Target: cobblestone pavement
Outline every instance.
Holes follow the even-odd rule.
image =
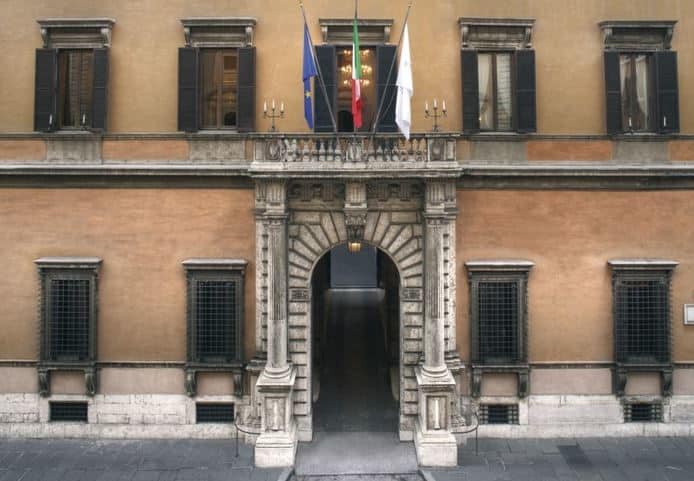
[[[234,441],[151,441],[38,440],[8,440],[0,439],[0,481],[176,481],[276,481],[282,470],[252,469],[252,447],[240,445],[240,456],[236,458]],[[694,481],[694,438],[628,438],[622,439],[507,440],[480,439],[478,455],[474,449],[474,441],[459,449],[459,467],[452,469],[432,469],[425,472],[427,481]],[[418,481],[422,479],[415,473],[385,475],[317,476],[293,476],[292,481]]]

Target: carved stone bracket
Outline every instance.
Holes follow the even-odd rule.
[[[471,382],[470,393],[473,398],[478,398],[482,396],[481,389],[483,376],[485,372],[492,373],[514,373],[518,376],[517,387],[517,394],[518,398],[523,399],[529,395],[530,389],[530,384],[529,367],[526,365],[521,365],[515,366],[511,365],[505,366],[484,366],[476,365],[472,370],[470,381]]]
[[[197,394],[196,371],[193,369],[187,369],[185,372],[185,381],[184,379],[185,387],[186,396],[193,397]]]
[[[38,378],[39,392],[40,396],[44,397],[48,397],[50,394],[50,372],[48,369],[40,368],[38,370]]]
[[[88,368],[84,370],[86,392],[88,396],[94,396],[97,391],[97,377],[96,368]]]
[[[671,397],[673,393],[673,371],[670,367],[670,369],[664,369],[661,371],[662,389],[662,395],[665,397]]]

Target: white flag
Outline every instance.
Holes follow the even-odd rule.
[[[396,84],[398,88],[396,106],[396,123],[404,136],[409,140],[410,136],[411,120],[411,98],[413,95],[413,88],[412,69],[410,51],[410,46],[408,28],[407,23],[404,27],[402,49],[401,47],[398,75]]]

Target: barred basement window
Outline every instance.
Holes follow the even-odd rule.
[[[481,404],[479,411],[479,424],[519,424],[518,405],[516,404]]]
[[[49,402],[49,420],[52,422],[88,422],[88,406],[87,402]]]
[[[662,403],[645,403],[638,402],[634,403],[624,403],[624,418],[625,422],[663,422],[663,414]]]
[[[233,403],[196,403],[196,423],[234,423],[234,415],[235,407]]]
[[[101,260],[97,258],[74,258],[42,258],[35,261],[38,266],[41,283],[40,304],[41,318],[40,322],[41,340],[40,358],[42,365],[53,363],[68,363],[82,365],[95,361],[96,355],[97,275]]]

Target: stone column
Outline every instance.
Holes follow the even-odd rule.
[[[281,467],[293,465],[297,446],[296,426],[293,415],[293,388],[295,377],[293,366],[288,362],[287,337],[288,320],[287,315],[287,229],[286,186],[284,181],[268,181],[265,186],[265,211],[263,217],[267,241],[267,361],[256,385],[261,404],[261,434],[255,444],[255,462],[258,467]]]
[[[426,183],[425,228],[425,311],[424,363],[416,372],[419,394],[419,416],[416,423],[415,446],[420,465],[433,466],[453,466],[457,464],[457,446],[455,438],[451,432],[451,401],[455,391],[455,382],[445,361],[445,312],[444,257],[444,235],[451,226],[450,216],[446,207],[447,190],[445,181],[432,181]]]

